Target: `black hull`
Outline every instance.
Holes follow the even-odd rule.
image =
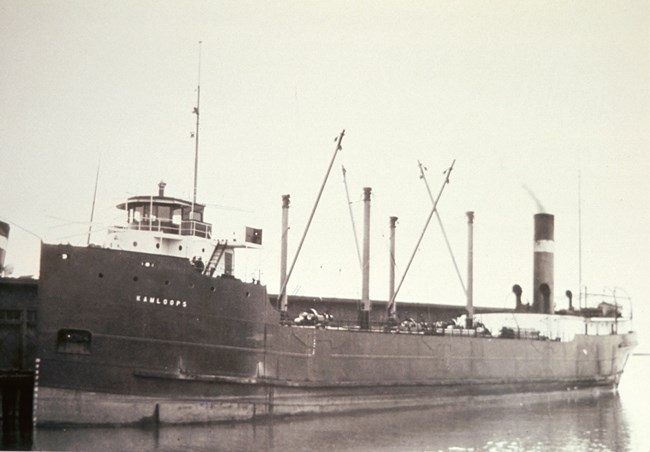
[[[270,304],[264,287],[230,278],[212,278],[198,274],[185,259],[95,248],[43,245],[39,294],[39,345],[37,417],[39,423],[123,424],[153,421],[175,423],[245,419],[272,414],[336,412],[452,403],[470,395],[488,397],[509,393],[540,393],[585,388],[615,389],[636,339],[633,334],[600,336],[577,335],[572,342],[564,342],[378,333],[280,326],[280,315]],[[61,332],[88,332],[75,344],[66,343]]]

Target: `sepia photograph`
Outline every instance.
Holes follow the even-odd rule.
[[[647,298],[650,210],[650,5],[647,0],[495,0],[329,0],[264,2],[259,0],[0,0],[0,350],[1,450],[78,451],[650,451],[646,414],[650,399],[650,306]]]

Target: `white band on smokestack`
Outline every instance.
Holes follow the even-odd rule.
[[[554,253],[554,241],[552,240],[536,240],[534,246],[534,252],[541,252]]]

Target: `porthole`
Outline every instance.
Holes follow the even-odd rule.
[[[155,245],[157,249],[160,249],[160,243],[156,243],[156,245]]]
[[[245,294],[247,298],[250,297],[250,292],[247,291]]]
[[[67,260],[69,256],[67,253],[62,253],[61,255],[61,259],[63,260]]]
[[[179,245],[178,249],[180,250],[178,251],[182,251],[183,247],[182,245]]]
[[[134,241],[133,243],[133,247],[137,247],[138,245],[137,241]]]
[[[209,289],[213,292],[215,292],[216,288],[213,286]]]
[[[138,281],[138,277],[136,276],[134,276],[133,279],[134,282],[137,282]]]
[[[98,276],[99,278],[103,278],[104,277],[103,273],[99,273]]]
[[[169,280],[165,280],[164,283],[165,285],[169,285],[170,284]]]

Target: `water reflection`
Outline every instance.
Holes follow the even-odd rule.
[[[627,383],[621,386],[621,394],[602,394],[598,397],[584,393],[569,393],[559,399],[544,397],[533,400],[520,396],[501,399],[497,402],[483,402],[470,406],[452,406],[435,409],[276,419],[253,423],[223,424],[204,426],[164,427],[157,429],[121,428],[109,429],[87,428],[59,430],[39,429],[35,436],[35,448],[43,450],[171,450],[284,451],[318,450],[383,451],[435,451],[442,450],[521,451],[574,450],[605,451],[648,450],[647,438],[642,438],[649,396],[643,385],[643,377],[650,368],[650,359],[629,363]]]

